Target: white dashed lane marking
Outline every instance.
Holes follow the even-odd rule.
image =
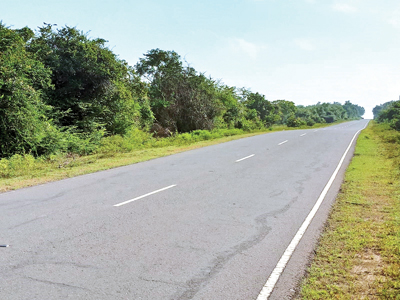
[[[251,154],[253,155],[250,155],[246,157],[236,160],[235,162],[239,162],[252,157],[256,155],[255,154]]]
[[[129,203],[146,197],[160,192],[171,188],[176,186],[176,183],[175,185],[171,185],[155,191],[151,192],[135,198],[130,200],[119,203],[113,206],[118,207]]]
[[[288,142],[288,140],[287,140],[285,141],[284,141],[278,144],[278,145],[282,145]]]

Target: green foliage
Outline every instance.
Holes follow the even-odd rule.
[[[218,123],[219,127],[236,128],[240,126],[239,123],[245,116],[245,107],[239,102],[239,98],[237,93],[236,88],[223,85],[217,85],[216,92],[216,98],[218,99],[220,111],[220,115],[222,120],[222,126]]]
[[[349,119],[357,119],[361,118],[364,114],[365,113],[365,109],[359,105],[353,104],[349,101],[346,101],[343,107],[345,110]]]
[[[330,103],[321,103],[323,104],[318,103],[316,106],[317,111],[319,116],[323,118],[324,119],[326,123],[332,123],[338,120],[343,120],[347,119],[347,114],[345,110],[341,104],[336,102],[332,104]]]
[[[39,28],[39,34],[30,41],[28,49],[31,53],[35,53],[43,64],[51,70],[51,79],[54,89],[45,89],[45,102],[55,108],[54,116],[60,126],[72,127],[74,131],[90,133],[104,127],[110,134],[121,133],[134,124],[139,124],[140,110],[135,88],[139,80],[132,69],[125,61],[118,59],[116,55],[105,46],[106,41],[102,39],[91,39],[76,29],[67,26],[58,30],[53,30],[50,24]]]
[[[56,30],[50,25],[41,26],[36,33],[27,28],[12,30],[0,23],[0,158],[29,154],[46,157],[71,153],[86,155],[94,152],[110,155],[114,152],[127,152],[144,147],[159,147],[176,143],[188,143],[194,141],[211,139],[235,132],[252,131],[277,124],[294,127],[349,118],[361,113],[362,108],[347,101],[345,105],[324,103],[309,107],[296,107],[293,102],[284,100],[269,101],[261,94],[225,85],[206,76],[183,62],[177,52],[154,49],[146,53],[133,68],[106,47],[106,41],[100,38],[92,39],[75,28],[66,26]],[[156,136],[170,136],[163,139],[156,139],[150,133]]]
[[[379,106],[376,106],[373,110],[377,113],[374,116],[378,122],[382,123],[386,123],[390,124],[391,128],[400,131],[400,101],[391,101]]]
[[[158,49],[152,49],[139,62],[136,66],[137,73],[146,78],[150,83],[149,93],[150,103],[153,112],[157,123],[173,132],[187,132],[198,129],[212,129],[214,124],[214,118],[218,115],[219,109],[218,103],[215,96],[216,88],[214,81],[197,72],[192,68],[188,66],[185,68],[180,60],[180,56],[174,51],[165,51]]]
[[[359,119],[364,112],[364,108],[357,105],[353,105],[349,100],[343,105],[337,102],[333,103],[317,103],[316,105],[304,106],[298,106],[296,111],[295,116],[304,120],[307,125],[310,126],[314,125],[316,123],[332,123],[341,120],[355,119]],[[347,112],[349,110],[350,114]]]
[[[132,128],[123,136],[119,135],[115,135],[103,138],[100,143],[100,147],[95,151],[98,153],[110,155],[117,153],[128,152],[138,149],[141,149],[152,144],[155,139],[148,133],[143,131],[136,128]]]
[[[305,120],[298,117],[296,117],[293,115],[289,117],[287,121],[287,126],[290,127],[298,127],[307,125],[307,122]]]
[[[257,114],[258,118],[263,122],[265,126],[269,127],[278,122],[282,118],[277,111],[277,106],[273,104],[265,98],[265,96],[258,93],[253,93],[247,90],[242,91],[244,105],[250,110],[254,110]]]
[[[41,97],[41,89],[51,88],[50,81],[50,71],[43,66],[43,64],[36,60],[34,55],[26,52],[24,38],[28,38],[29,30],[25,28],[19,31],[11,30],[0,23],[0,157],[10,156],[16,153],[24,153],[33,152],[37,154],[43,154],[39,149],[42,142],[48,137],[48,133],[54,129],[51,123],[46,117],[46,113],[51,109],[43,103]]]
[[[16,154],[8,158],[9,159],[5,158],[0,159],[0,178],[7,178],[20,175],[21,171],[25,172],[29,172],[29,170],[33,169],[35,163],[35,159],[32,155],[26,154],[22,155],[18,154]]]
[[[282,100],[276,100],[271,103],[274,105],[275,110],[275,114],[279,117],[277,121],[275,122],[278,124],[287,124],[288,119],[294,116],[297,110],[297,108],[293,102],[292,101]]]
[[[375,119],[377,120],[379,116],[381,111],[386,109],[395,101],[390,101],[383,104],[379,105],[377,105],[373,108],[373,112],[374,118]]]

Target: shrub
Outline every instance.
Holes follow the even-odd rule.
[[[307,126],[312,126],[316,124],[316,123],[313,119],[309,117],[309,118],[306,119],[306,122]]]
[[[290,127],[298,127],[303,126],[307,124],[306,121],[298,117],[292,116],[288,118],[287,122],[287,126]]]
[[[390,124],[391,128],[396,129],[394,130],[400,131],[400,120],[399,118],[395,118],[391,120]]]
[[[16,154],[8,158],[4,158],[0,160],[0,177],[5,178],[7,178],[13,176],[18,176],[24,174],[25,174],[34,168],[35,163],[35,159],[32,155],[28,154],[20,155],[22,154]]]

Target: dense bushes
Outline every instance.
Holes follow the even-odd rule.
[[[44,89],[44,102],[53,107],[57,122],[61,127],[70,127],[79,132],[92,132],[100,128],[104,129],[110,134],[123,134],[132,125],[139,122],[140,116],[140,107],[134,86],[139,79],[125,61],[121,60],[110,50],[105,47],[106,40],[96,39],[92,40],[74,28],[66,27],[55,31],[49,24],[39,29],[38,35],[34,36],[27,45],[28,51],[37,54],[38,58],[51,73],[52,89]]]
[[[376,106],[373,110],[374,115],[374,119],[375,119],[380,123],[387,123],[391,126],[390,127],[398,131],[400,131],[400,100],[398,101],[393,101],[387,102],[381,105]]]
[[[48,132],[52,130],[52,125],[46,116],[46,112],[51,109],[43,103],[42,98],[41,89],[50,88],[50,71],[46,69],[42,63],[36,59],[34,55],[26,51],[24,38],[16,31],[10,30],[0,23],[0,135],[1,139],[0,144],[0,157],[28,151],[37,152],[37,148],[43,141],[46,137],[49,138]]]
[[[92,39],[75,28],[67,27],[56,29],[46,24],[35,33],[27,27],[13,30],[0,23],[0,158],[9,158],[16,154],[20,155],[47,156],[59,153],[72,153],[76,154],[126,152],[142,147],[185,143],[233,134],[238,132],[256,130],[278,124],[294,127],[344,119],[360,118],[364,112],[362,108],[347,101],[344,105],[337,103],[319,103],[313,106],[296,106],[293,102],[285,100],[268,101],[265,96],[248,90],[227,86],[206,76],[183,62],[176,52],[157,49],[149,50],[133,68],[106,47],[106,41],[100,38]],[[162,140],[152,136],[170,136]]]

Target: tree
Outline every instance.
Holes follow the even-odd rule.
[[[51,72],[51,79],[54,89],[46,89],[45,94],[46,103],[54,107],[55,113],[54,117],[60,126],[70,127],[80,132],[91,132],[104,128],[110,133],[124,133],[128,127],[140,123],[140,105],[133,87],[139,79],[125,61],[118,59],[116,55],[105,46],[106,41],[102,39],[91,39],[75,28],[66,26],[58,30],[53,30],[51,25],[39,28],[39,34],[33,38],[29,44],[29,51],[35,54]]]
[[[276,107],[269,101],[265,97],[265,96],[258,93],[253,93],[249,91],[245,91],[244,94],[245,96],[243,102],[248,109],[257,111],[258,116],[265,125],[266,126],[270,126],[277,122],[280,118],[280,115],[276,113]]]
[[[379,116],[381,111],[386,109],[391,105],[392,105],[393,102],[396,102],[394,101],[390,101],[383,104],[379,105],[378,105],[373,108],[373,111],[374,119],[377,119]]]
[[[348,118],[353,119],[360,119],[365,112],[365,109],[362,107],[355,104],[352,104],[348,99],[343,106],[347,114]]]
[[[392,102],[385,103],[383,106],[384,108],[380,110],[378,115],[376,119],[377,119],[378,122],[382,123],[384,122],[389,123],[392,128],[396,130],[400,131],[400,101],[390,101]]]
[[[314,108],[313,110],[313,106],[309,106],[305,107],[306,106],[299,105],[297,108],[296,115],[295,113],[296,118],[299,118],[305,121],[305,122],[308,126],[312,126],[316,123],[321,123],[322,121],[322,119],[316,114]]]
[[[338,120],[357,119],[361,118],[365,111],[363,107],[353,104],[349,101],[345,101],[347,102],[343,105],[337,102],[331,103],[322,103],[318,102],[316,105],[304,106],[297,106],[296,117],[297,117],[305,121],[307,125],[311,126],[316,123],[330,123],[334,122]],[[293,123],[293,118],[291,121],[292,125],[297,123]]]
[[[286,124],[288,119],[293,116],[295,115],[297,109],[295,105],[292,101],[282,100],[276,100],[271,103],[274,105],[275,109],[275,114],[279,115],[279,119],[278,123],[281,124]]]
[[[32,54],[25,50],[26,41],[30,39],[33,33],[30,29],[26,27],[20,30],[11,30],[0,22],[0,157],[6,157],[18,153],[28,153],[41,154],[41,144],[44,140],[51,132],[56,130],[46,116],[46,112],[51,108],[43,104],[42,97],[42,89],[51,89],[50,78],[50,71]]]
[[[216,83],[211,79],[206,77],[189,66],[184,67],[180,60],[180,56],[174,51],[166,51],[158,49],[153,49],[144,55],[136,65],[137,73],[145,78],[149,83],[149,94],[150,104],[155,117],[156,122],[172,131],[186,132],[198,129],[212,129],[214,125],[214,119],[219,113],[220,107],[216,97]]]

